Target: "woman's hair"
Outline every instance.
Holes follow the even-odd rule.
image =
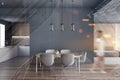
[[[103,33],[104,32],[100,30],[96,31],[99,33]]]
[[[98,32],[97,37],[99,38],[103,38],[104,36],[103,35],[103,31],[99,30],[96,32]]]

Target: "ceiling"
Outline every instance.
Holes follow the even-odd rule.
[[[37,10],[39,11],[40,8],[45,7],[49,7],[53,6],[53,4],[57,6],[55,7],[60,7],[62,4],[61,0],[0,0],[0,19],[12,22],[23,21],[25,20],[25,18],[30,16],[34,14],[33,13]],[[63,7],[78,7],[87,8],[91,8],[93,9],[99,4],[103,1],[105,0],[73,0],[73,2],[72,4],[72,0],[63,0]]]
[[[99,23],[120,23],[120,0],[113,0],[110,2],[101,9],[97,11],[94,15],[94,22]]]
[[[61,0],[4,0],[0,0],[1,6],[0,4],[1,7],[14,8],[19,8],[17,7],[21,8],[26,7],[30,7],[31,6],[36,8],[41,7],[43,3],[47,1],[48,3],[49,1],[49,5],[52,1],[54,2],[57,1],[57,4],[60,5],[62,4]],[[85,7],[94,8],[101,2],[105,0],[73,0],[73,2],[72,4],[72,1],[72,0],[63,0],[63,3],[65,7],[71,7],[72,5],[73,4],[74,6],[79,7]]]

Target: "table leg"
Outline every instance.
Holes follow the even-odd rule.
[[[41,66],[41,60],[40,62],[40,68]]]
[[[78,67],[78,59],[76,59],[76,67]]]
[[[36,56],[36,72],[38,72],[38,58]]]
[[[80,71],[80,56],[78,59],[78,63],[79,73]]]
[[[41,69],[41,60],[39,56],[39,61],[40,67]]]
[[[120,50],[119,52],[119,58],[120,56]]]

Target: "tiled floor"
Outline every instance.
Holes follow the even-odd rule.
[[[18,57],[16,58],[15,58],[11,60],[0,64],[0,80],[10,80],[14,77],[12,76],[17,76],[13,79],[18,80],[120,80],[120,66],[118,65],[106,65],[106,69],[107,73],[105,74],[99,72],[101,71],[97,70],[96,69],[96,73],[91,73],[89,70],[91,66],[90,64],[85,64],[83,65],[82,63],[81,68],[81,72],[79,73],[76,67],[60,67],[56,66],[49,68],[39,68],[39,70],[37,74],[35,71],[35,65],[31,65],[27,64],[18,70],[16,69],[18,68],[29,58]],[[17,74],[16,72],[17,70]]]

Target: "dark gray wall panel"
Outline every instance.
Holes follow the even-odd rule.
[[[64,17],[63,21],[65,25],[65,31],[63,32],[60,31],[61,27],[60,26],[61,21],[60,20],[61,16],[60,15],[60,9],[57,8],[49,18],[41,25],[38,25],[36,24],[39,23],[39,19],[35,21],[36,25],[32,25],[31,28],[37,25],[37,30],[36,28],[33,32],[31,32],[30,38],[31,36],[30,40],[31,50],[30,48],[31,54],[31,55],[35,55],[36,53],[41,52],[49,48],[59,49],[59,50],[64,48],[68,48],[72,50],[72,51],[87,50],[92,50],[93,48],[93,27],[88,26],[89,22],[82,22],[81,20],[84,18],[86,18],[86,15],[89,13],[90,9],[86,9],[74,8],[73,17],[74,17],[73,20],[76,25],[76,31],[74,32],[71,31],[71,25],[72,21],[71,16],[72,14],[71,13],[72,9],[70,8],[64,8],[64,14],[63,12]],[[53,32],[50,31],[50,28],[51,18],[54,18],[53,21],[55,24],[55,31]],[[91,37],[88,40],[86,37],[87,34],[90,34]],[[83,29],[83,34],[79,33],[79,29],[83,28],[81,29]],[[31,24],[35,22],[33,20],[33,22]]]

